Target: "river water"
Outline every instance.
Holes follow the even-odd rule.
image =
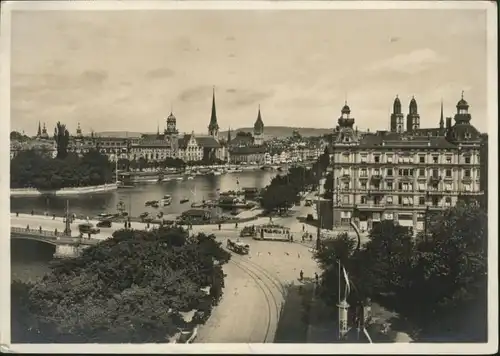
[[[47,213],[60,215],[64,214],[67,201],[69,202],[70,212],[78,215],[93,216],[103,212],[113,213],[117,211],[117,205],[121,200],[125,205],[126,209],[133,217],[147,211],[156,213],[162,211],[166,214],[177,214],[190,208],[191,202],[215,198],[219,192],[241,189],[247,187],[264,188],[278,172],[258,170],[214,176],[197,176],[193,180],[177,181],[140,185],[115,191],[69,197],[21,197],[11,198],[11,212],[28,213],[32,210],[37,214]],[[14,240],[11,244],[11,270],[12,278],[27,281],[35,281],[49,271],[49,263],[55,250],[52,246],[34,241]],[[158,208],[145,207],[145,201],[159,200],[166,194],[172,195],[172,205]],[[189,203],[181,204],[180,201],[183,197],[190,199]]]

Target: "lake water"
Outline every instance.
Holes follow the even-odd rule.
[[[67,200],[69,202],[70,212],[79,215],[94,216],[102,212],[116,213],[118,204],[121,200],[132,216],[137,216],[141,213],[147,211],[156,213],[162,211],[166,214],[177,214],[190,208],[191,202],[216,198],[219,191],[237,190],[247,187],[263,188],[268,185],[277,172],[259,170],[215,176],[197,176],[193,180],[177,181],[139,185],[132,188],[120,189],[116,191],[82,195],[71,197],[31,197],[21,197],[11,198],[11,212],[28,213],[33,210],[38,214],[42,214],[46,211],[50,214],[64,215]],[[47,244],[24,240],[11,241],[11,258],[12,278],[26,281],[38,279],[49,271],[49,263],[55,248]],[[172,195],[172,205],[158,208],[145,207],[145,201],[159,200],[166,194]],[[179,203],[183,197],[191,200],[184,204]]]

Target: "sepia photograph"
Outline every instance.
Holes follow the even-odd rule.
[[[1,343],[3,352],[80,352],[343,353],[486,352],[498,351],[497,166],[497,8],[492,2],[224,1],[94,1],[64,2],[6,2],[2,9],[2,131],[5,135],[1,185],[11,205],[4,201],[2,252],[2,302]]]

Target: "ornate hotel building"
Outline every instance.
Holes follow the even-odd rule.
[[[456,106],[457,110],[453,124],[451,116],[444,120],[442,104],[440,122],[437,128],[421,129],[416,99],[412,98],[409,107],[409,112],[404,123],[400,99],[396,97],[393,107],[390,131],[381,131],[361,135],[354,127],[355,120],[347,103],[342,109],[338,124],[334,131],[330,150],[334,176],[333,183],[333,226],[348,225],[352,216],[361,230],[367,231],[382,220],[393,220],[401,225],[413,227],[415,233],[424,229],[424,222],[429,215],[455,205],[459,197],[474,197],[481,196],[486,188],[482,177],[487,175],[487,163],[484,156],[487,151],[486,139],[471,123],[471,117],[468,104],[462,97]]]

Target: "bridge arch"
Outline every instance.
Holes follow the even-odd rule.
[[[57,246],[57,240],[53,240],[41,237],[32,236],[28,236],[20,234],[11,233],[11,238],[14,240],[29,240],[47,244],[54,246]]]

